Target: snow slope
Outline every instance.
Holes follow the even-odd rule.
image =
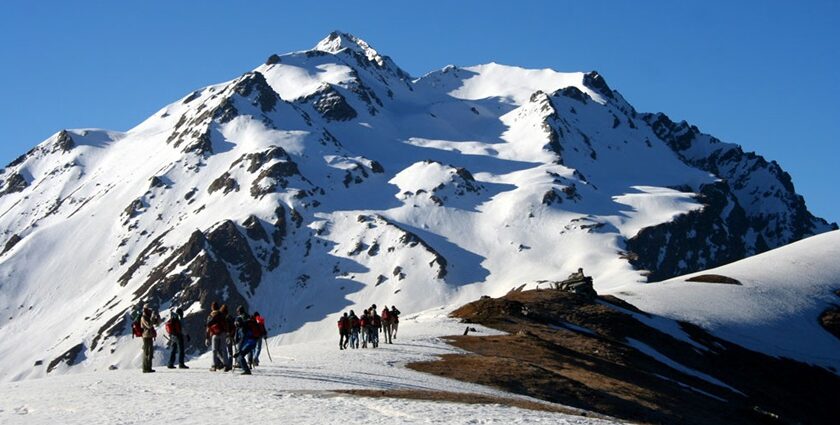
[[[647,281],[647,276],[673,276],[735,259],[831,229],[828,223],[811,215],[779,166],[661,115],[639,114],[599,74],[525,69],[497,64],[445,68],[414,79],[363,40],[336,31],[307,51],[276,55],[238,78],[191,92],[124,133],[94,129],[64,130],[0,170],[0,380],[16,380],[130,364],[136,355],[129,333],[128,312],[142,302],[152,302],[164,312],[177,305],[187,310],[185,329],[200,336],[210,303],[218,301],[262,312],[277,343],[288,344],[332,339],[340,312],[374,303],[394,305],[409,313],[506,293],[511,287],[562,279],[581,266],[594,277],[599,292]],[[205,351],[199,336],[190,347],[194,355]]]
[[[446,391],[516,398],[551,404],[545,402],[417,372],[403,367],[406,362],[432,359],[435,355],[457,352],[434,335],[458,333],[462,326],[438,310],[403,318],[399,337],[393,345],[384,344],[378,349],[339,351],[335,341],[320,341],[306,344],[270,345],[273,362],[263,350],[261,365],[252,376],[243,377],[237,373],[207,372],[210,362],[207,356],[189,363],[191,370],[170,370],[159,366],[155,374],[140,374],[138,357],[128,370],[106,370],[27,381],[0,384],[0,422],[5,424],[56,423],[86,425],[147,423],[151,420],[163,423],[204,424],[232,418],[245,423],[290,423],[311,424],[355,422],[374,423],[509,423],[604,424],[613,422],[577,416],[528,410],[500,405],[478,405],[357,397],[333,392],[344,389],[397,389]],[[140,340],[130,343],[133,352],[140,353]],[[480,333],[495,333],[491,329],[481,328]],[[162,354],[158,352],[155,359],[160,365]]]
[[[840,341],[821,327],[817,317],[828,308],[840,304],[840,298],[835,293],[840,287],[840,231],[834,231],[813,237],[721,267],[660,282],[617,289],[615,294],[645,311],[677,320],[687,321],[701,326],[717,336],[756,351],[840,370]],[[717,274],[737,279],[742,285],[717,284],[685,281],[690,278],[701,274]]]

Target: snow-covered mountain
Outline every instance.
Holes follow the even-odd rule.
[[[267,317],[271,334],[287,342],[333,337],[335,315],[354,306],[393,304],[408,312],[465,302],[484,294],[500,295],[514,286],[561,279],[580,266],[593,275],[599,292],[700,270],[732,261],[838,227],[810,214],[780,165],[661,115],[639,113],[596,72],[563,73],[492,64],[463,68],[450,66],[415,79],[361,39],[335,31],[308,51],[270,56],[264,64],[234,80],[193,91],[125,133],[95,129],[63,130],[5,167],[0,175],[0,336],[1,380],[21,379],[58,371],[129,364],[138,354],[130,339],[126,312],[144,299],[165,308],[184,306],[194,350],[204,351],[199,334],[210,303],[216,300],[257,310]]]

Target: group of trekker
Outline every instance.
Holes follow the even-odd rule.
[[[240,367],[245,375],[251,375],[251,367],[258,366],[263,341],[267,336],[264,318],[257,312],[250,316],[242,305],[237,308],[235,318],[230,315],[226,305],[219,306],[215,301],[211,306],[211,311],[206,321],[205,330],[205,346],[211,347],[213,355],[213,367],[209,370],[214,371],[222,370],[229,371]],[[160,314],[149,304],[145,304],[141,310],[132,313],[132,335],[143,338],[143,373],[156,372],[152,367],[154,351],[154,340],[157,336],[156,327],[160,322]],[[171,369],[176,368],[174,361],[178,360],[178,368],[189,369],[185,362],[185,343],[189,341],[189,336],[184,333],[181,324],[185,314],[181,308],[175,308],[170,311],[170,316],[165,325],[167,345],[171,350],[167,367]]]
[[[234,368],[242,368],[242,375],[250,375],[252,367],[259,366],[259,358],[262,348],[263,341],[267,336],[264,318],[256,311],[253,316],[249,315],[243,306],[237,307],[235,319],[228,314],[227,305],[218,306],[214,301],[211,305],[211,311],[206,322],[206,333],[205,346],[212,348],[213,364],[210,371],[230,371]]]
[[[344,350],[350,348],[354,349],[363,348],[379,348],[379,335],[382,331],[386,343],[392,344],[397,335],[400,311],[393,305],[389,310],[386,305],[381,314],[377,314],[377,307],[374,303],[370,308],[363,311],[361,317],[357,316],[353,310],[344,313],[338,321],[339,337],[339,349]]]

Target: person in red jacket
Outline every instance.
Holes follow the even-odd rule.
[[[392,342],[391,338],[392,328],[392,321],[390,316],[390,312],[387,306],[382,310],[381,319],[384,337],[386,343],[391,344]]]
[[[350,320],[348,315],[346,312],[338,319],[339,339],[339,346],[340,350],[346,349],[350,339]]]
[[[252,354],[252,358],[248,362],[253,366],[260,366],[259,358],[261,351],[263,342],[267,337],[267,330],[265,324],[265,319],[261,316],[259,312],[254,312],[253,319],[256,321],[259,333],[255,335],[256,341],[256,346]]]

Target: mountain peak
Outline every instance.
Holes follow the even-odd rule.
[[[313,49],[330,53],[337,53],[347,49],[360,54],[380,66],[384,66],[384,58],[365,41],[351,34],[339,31],[333,31],[326,37],[319,42]]]

